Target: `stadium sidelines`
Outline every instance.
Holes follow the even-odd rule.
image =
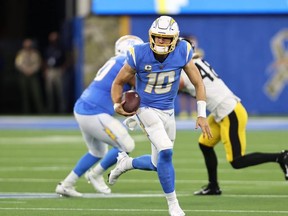
[[[73,116],[0,116],[0,130],[28,129],[41,129],[39,130],[48,129],[53,129],[74,130],[78,129],[78,125]],[[288,117],[284,116],[277,117],[250,117],[248,121],[247,130],[288,130]],[[177,130],[181,130],[194,129],[195,127],[195,119],[187,119],[183,120],[176,117]],[[123,121],[123,118],[119,118],[119,120]]]

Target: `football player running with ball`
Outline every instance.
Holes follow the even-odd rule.
[[[288,180],[288,150],[277,153],[263,153],[257,152],[246,154],[246,128],[248,117],[246,110],[239,99],[226,85],[215,72],[208,62],[202,59],[196,52],[193,56],[193,60],[200,72],[206,88],[207,102],[207,110],[211,111],[208,117],[208,121],[213,137],[212,139],[207,139],[202,133],[200,136],[198,142],[204,157],[208,174],[209,184],[193,194],[198,195],[219,195],[223,192],[220,189],[217,178],[217,157],[214,148],[220,141],[223,143],[225,149],[227,162],[228,161],[234,169],[239,169],[261,164],[271,162],[279,163],[281,169],[284,173],[286,180]],[[186,74],[182,71],[180,85],[179,89],[188,93],[194,98],[196,95],[194,86],[190,82]]]
[[[199,72],[192,60],[193,50],[191,46],[188,42],[178,40],[179,36],[179,30],[178,25],[174,19],[168,16],[161,16],[154,21],[149,31],[149,43],[137,45],[130,49],[127,57],[127,61],[115,79],[112,86],[112,96],[115,111],[120,114],[126,116],[132,116],[136,112],[128,113],[124,111],[121,102],[123,88],[127,82],[136,76],[136,90],[139,94],[141,98],[140,108],[137,110],[136,115],[151,144],[151,155],[144,155],[133,159],[123,152],[118,155],[116,167],[109,173],[109,183],[113,185],[121,174],[131,169],[150,170],[157,171],[158,177],[168,203],[170,216],[181,216],[185,215],[178,202],[175,190],[175,176],[174,167],[172,161],[173,149],[176,133],[176,125],[174,113],[174,101],[178,91],[181,72],[183,69],[196,89],[196,95],[198,107],[198,117],[196,123],[196,128],[200,127],[205,137],[210,138],[212,137],[206,118],[206,99],[205,88]]]
[[[117,162],[117,156],[119,151],[131,152],[135,146],[134,141],[123,124],[117,119],[113,117],[114,112],[112,99],[111,98],[111,89],[112,83],[125,61],[127,51],[132,45],[144,43],[141,38],[131,35],[127,35],[118,39],[115,44],[115,56],[109,59],[97,73],[94,79],[76,102],[74,108],[74,115],[79,126],[88,150],[88,152],[82,156],[74,168],[63,181],[58,184],[56,188],[56,193],[64,196],[75,197],[82,197],[82,194],[75,190],[74,186],[79,178],[85,173],[86,178],[93,186],[96,190],[102,193],[107,194],[111,193],[111,189],[106,184],[103,177],[103,173],[111,166]],[[125,91],[130,90],[135,83],[131,79],[131,83],[127,83],[124,87]],[[91,171],[86,173],[96,163],[97,164]],[[108,151],[108,145],[112,146],[112,149]],[[99,163],[102,158],[104,159]]]

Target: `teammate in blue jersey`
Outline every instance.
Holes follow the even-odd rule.
[[[78,162],[74,168],[63,181],[58,184],[56,188],[56,193],[66,196],[73,197],[82,197],[82,194],[75,190],[74,186],[76,182],[84,173],[87,180],[92,183],[93,187],[98,191],[106,194],[111,193],[111,189],[106,184],[103,177],[103,172],[116,163],[117,159],[116,158],[119,151],[130,152],[134,149],[134,141],[128,133],[124,125],[118,120],[112,116],[114,114],[113,103],[111,97],[111,86],[113,81],[122,67],[125,61],[127,51],[132,45],[144,43],[141,38],[131,35],[127,35],[118,39],[115,44],[115,56],[109,59],[97,73],[94,79],[76,102],[74,108],[74,115],[78,123],[83,137],[87,147],[88,151]],[[135,84],[133,79],[131,79],[130,83],[125,84],[123,88],[125,92],[130,89]],[[86,173],[91,167],[101,160],[102,157],[104,159],[99,163],[90,171]],[[108,145],[114,147],[108,152]]]
[[[130,157],[124,152],[118,154],[116,167],[109,173],[109,184],[115,184],[119,176],[125,172],[132,169],[149,170],[157,171],[158,177],[168,203],[170,216],[181,216],[185,215],[179,204],[175,190],[175,174],[172,161],[173,147],[176,135],[176,126],[174,114],[174,101],[178,90],[181,71],[183,68],[196,89],[196,95],[198,107],[198,117],[196,123],[196,128],[200,127],[204,135],[208,137],[212,137],[206,118],[206,98],[204,85],[199,72],[192,60],[193,51],[191,46],[187,41],[178,41],[179,33],[179,29],[175,20],[168,16],[161,16],[154,21],[149,31],[149,43],[139,44],[130,49],[127,58],[127,62],[120,71],[113,83],[112,88],[112,96],[115,111],[120,114],[126,116],[131,116],[135,114],[148,137],[151,143],[151,155],[144,155],[134,159]],[[139,94],[141,98],[140,108],[135,112],[128,113],[123,110],[121,99],[125,84],[134,77],[136,75],[136,90]]]

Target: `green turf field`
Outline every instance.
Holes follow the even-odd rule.
[[[54,190],[57,183],[65,177],[86,150],[79,131],[75,130],[0,130],[0,216],[11,216],[88,216],[92,215],[107,216],[123,215],[128,216],[156,216],[168,215],[167,205],[155,172],[133,170],[124,174],[112,188],[113,195],[103,195],[95,193],[94,189],[82,177],[77,185],[77,190],[84,193],[85,198],[61,198],[55,195]],[[284,182],[284,176],[278,165],[273,163],[248,168],[240,170],[233,170],[225,160],[222,143],[216,149],[219,158],[219,173],[220,183],[223,195],[215,197],[199,197],[193,196],[193,192],[207,183],[203,159],[198,148],[197,139],[200,131],[178,131],[175,145],[174,162],[176,173],[176,188],[179,201],[187,216],[191,215],[200,216],[269,216],[288,215],[288,182]],[[283,149],[288,149],[287,131],[248,131],[247,136],[248,145],[247,151],[277,152]],[[137,143],[135,151],[130,156],[136,156],[146,153],[150,153],[150,146],[141,131],[131,132]]]

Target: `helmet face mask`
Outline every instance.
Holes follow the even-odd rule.
[[[152,24],[149,30],[149,37],[150,47],[154,53],[162,55],[168,54],[174,50],[179,36],[179,29],[178,25],[174,19],[168,16],[162,16],[158,18],[152,23]],[[168,44],[162,44],[156,43],[155,38],[155,37],[168,38],[172,39],[170,40],[172,41]]]
[[[141,44],[145,42],[140,38],[136,36],[132,35],[127,35],[120,37],[115,43],[115,55],[126,55],[128,50],[133,46],[137,44]]]

